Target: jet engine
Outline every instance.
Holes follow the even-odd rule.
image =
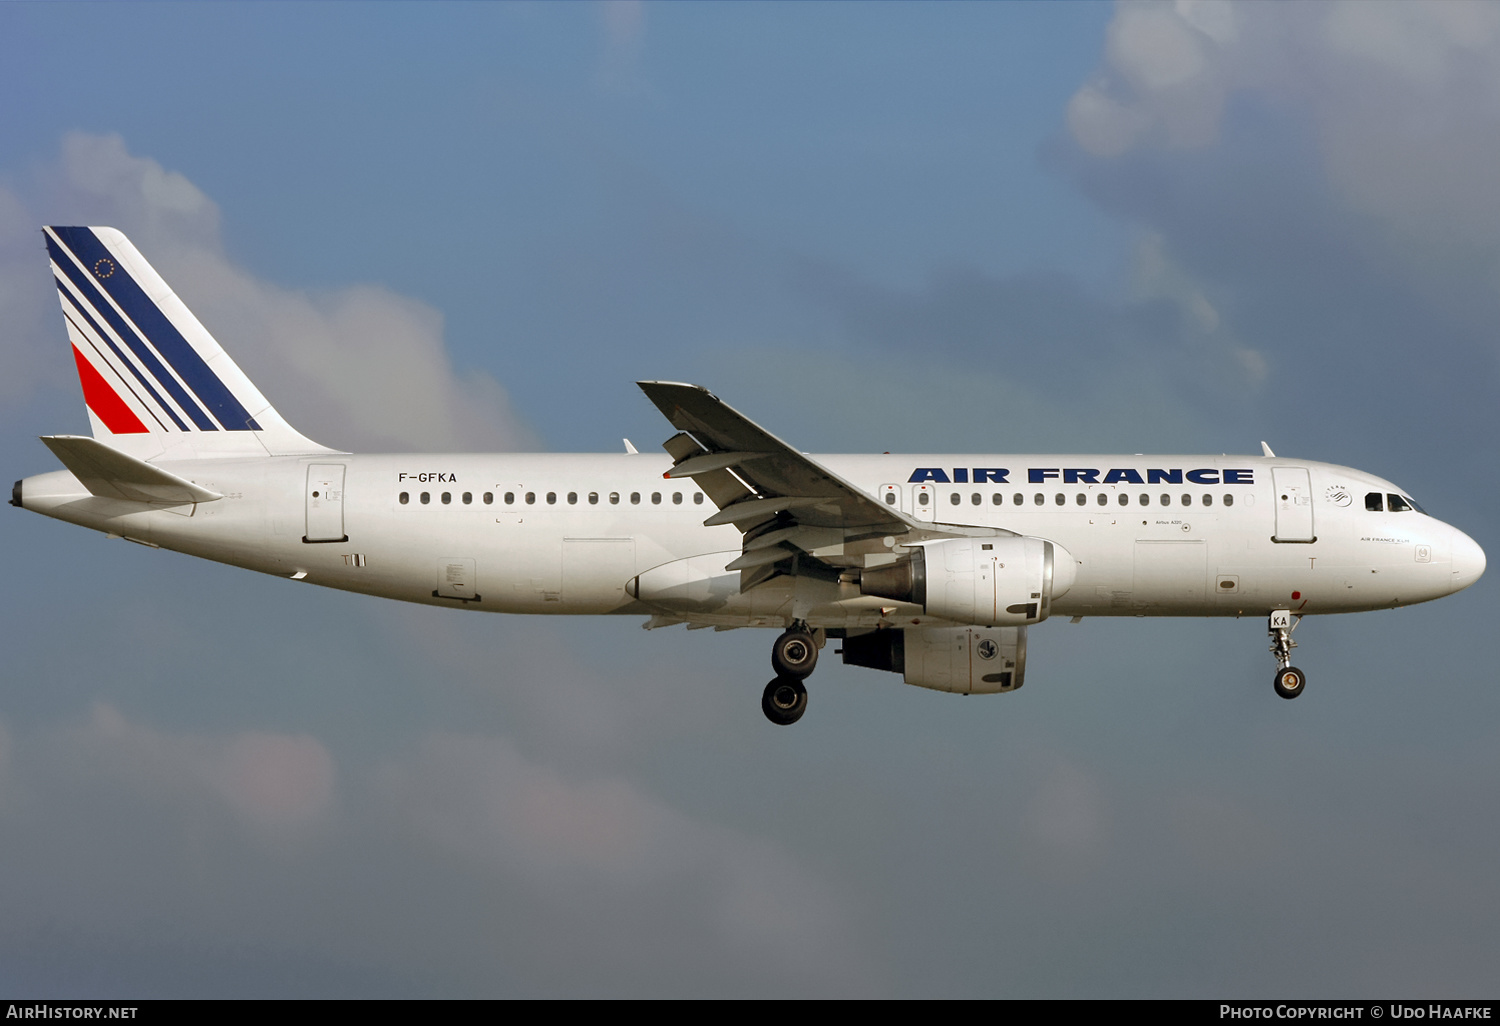
[[[844,663],[901,673],[906,683],[935,690],[964,694],[987,694],[1014,691],[1024,684],[1026,656],[1026,626],[990,628],[953,627],[882,629],[845,637],[841,651]]]
[[[922,543],[911,548],[909,555],[893,564],[863,569],[860,580],[860,593],[921,605],[926,614],[959,623],[989,627],[1026,625],[1040,622],[1049,616],[1053,599],[1066,594],[1076,578],[1076,560],[1058,544],[1039,538],[1010,536],[990,538],[952,538]]]

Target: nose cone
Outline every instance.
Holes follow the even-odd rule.
[[[1452,544],[1452,573],[1451,590],[1455,592],[1466,588],[1479,579],[1486,567],[1486,557],[1480,546],[1472,539],[1461,532],[1456,531]]]

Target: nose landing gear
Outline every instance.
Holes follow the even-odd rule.
[[[773,643],[772,664],[777,676],[765,688],[762,699],[762,711],[773,724],[789,725],[799,720],[807,708],[808,696],[803,680],[816,668],[821,631],[816,634],[803,621],[796,621]]]
[[[1273,682],[1276,694],[1285,699],[1294,699],[1305,690],[1306,676],[1301,670],[1290,665],[1290,650],[1298,646],[1291,638],[1292,632],[1300,621],[1300,616],[1293,616],[1289,610],[1273,610],[1269,616],[1268,628],[1272,641],[1270,650],[1278,662],[1278,669]]]

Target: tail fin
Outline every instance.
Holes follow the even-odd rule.
[[[44,233],[95,439],[142,460],[325,453],[332,451],[305,438],[284,420],[121,231],[105,227],[47,227]]]

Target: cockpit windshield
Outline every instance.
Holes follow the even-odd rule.
[[[1426,511],[1409,497],[1395,493],[1369,492],[1365,497],[1365,507],[1367,511],[1376,512],[1388,511],[1393,513],[1411,511],[1416,511],[1426,515]]]

